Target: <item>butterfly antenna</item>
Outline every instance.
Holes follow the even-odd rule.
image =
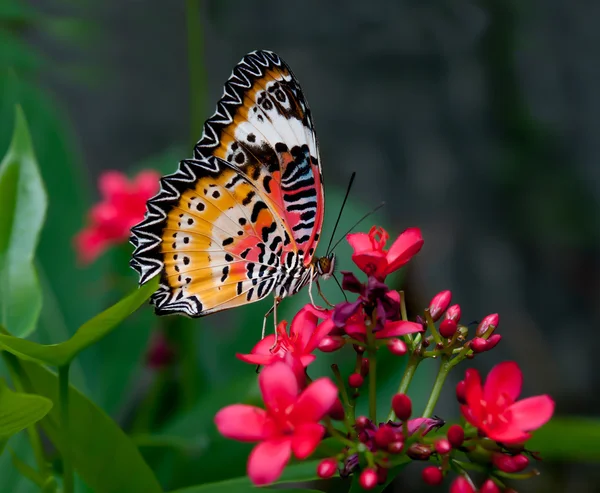
[[[336,230],[338,226],[347,200],[354,180],[355,178],[356,172],[353,172],[351,176],[342,205],[339,212],[328,246],[326,256],[329,254],[330,250],[331,244],[335,235]]]
[[[342,293],[347,303],[348,299],[336,275],[334,273],[333,277],[335,280]]]
[[[381,202],[379,205],[363,216],[337,241],[331,250],[332,252],[346,236],[348,234],[361,223],[361,222],[381,208],[385,205],[385,202]]]

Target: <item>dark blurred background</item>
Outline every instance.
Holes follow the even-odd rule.
[[[194,22],[203,46],[203,59],[195,61],[205,73],[204,97],[198,101],[205,119],[210,115],[234,64],[249,50],[272,49],[288,62],[301,82],[312,110],[320,142],[326,190],[345,187],[352,171],[358,172],[353,198],[365,212],[385,199],[384,222],[394,234],[412,225],[422,228],[426,246],[411,266],[405,284],[416,307],[424,306],[435,292],[449,288],[466,316],[475,319],[499,311],[502,342],[493,352],[472,362],[484,371],[503,359],[517,359],[525,374],[524,395],[550,393],[556,400],[559,415],[598,416],[600,408],[596,345],[588,343],[598,329],[600,290],[600,90],[600,5],[596,2],[490,0],[486,1],[340,1],[204,0]],[[192,139],[185,1],[106,0],[102,2],[45,1],[15,2],[27,15],[13,15],[7,6],[0,45],[0,63],[16,67],[30,84],[40,106],[59,119],[61,128],[49,123],[46,128],[62,132],[74,175],[82,178],[84,188],[73,185],[71,193],[87,205],[95,196],[98,173],[108,169],[133,171],[153,163],[163,171],[174,171],[178,160],[191,155]],[[554,462],[543,467],[545,475],[519,486],[521,491],[600,492],[600,474],[595,467]],[[85,207],[66,229],[74,234],[84,221]],[[56,162],[57,181],[77,182],[65,175],[64,163]],[[396,491],[421,491],[421,484],[413,478]],[[449,387],[447,410],[442,403],[439,414],[456,414]],[[50,211],[50,218],[60,216],[60,207],[70,207],[67,199]]]

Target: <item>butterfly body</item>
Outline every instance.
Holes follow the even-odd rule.
[[[275,53],[260,51],[247,54],[234,69],[215,113],[205,124],[203,136],[194,149],[194,157],[180,162],[177,172],[161,178],[161,192],[147,203],[147,212],[144,221],[132,229],[131,241],[135,247],[131,264],[140,275],[140,284],[157,275],[161,276],[160,289],[150,298],[158,314],[179,313],[196,317],[263,299],[272,292],[278,299],[295,294],[304,286],[333,273],[333,257],[314,257],[323,221],[324,202],[320,160],[310,112],[297,81],[288,66]]]

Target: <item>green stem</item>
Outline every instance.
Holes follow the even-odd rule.
[[[435,344],[440,344],[442,340],[440,334],[439,334],[431,316],[429,308],[427,308],[424,312],[428,328],[432,334],[435,342],[437,343]]]
[[[369,359],[369,417],[375,424],[377,421],[377,387],[376,389],[377,349],[375,343],[375,338],[372,329],[376,323],[376,316],[374,310],[370,319],[367,319],[366,324],[367,333],[366,335],[368,351],[367,352]]]
[[[62,451],[63,471],[63,493],[74,493],[74,479],[73,468],[71,460],[70,438],[69,429],[69,372],[70,364],[59,367],[59,393],[60,415],[60,420],[62,435],[63,447]]]
[[[413,378],[417,368],[422,359],[419,354],[415,351],[412,352],[396,393],[406,394],[409,386]],[[393,421],[397,418],[392,408],[388,416],[388,421]]]
[[[447,356],[442,356],[440,367],[430,396],[425,409],[421,417],[427,418],[431,416],[438,400],[443,386],[445,381],[452,366]]]
[[[33,425],[27,428],[27,432],[38,468],[39,474],[45,480],[50,477],[50,472],[38,430],[37,425]],[[5,361],[12,381],[17,391],[22,393],[26,393],[21,377],[20,367],[16,361],[16,357],[8,353],[5,353]]]
[[[203,45],[202,26],[199,21],[200,13],[200,0],[186,0],[185,4],[186,12],[187,44],[191,112],[190,119],[191,144],[194,146],[201,136],[203,123],[205,116],[203,104],[205,92],[206,80],[203,59]]]
[[[169,371],[166,369],[159,369],[156,373],[154,380],[148,393],[140,406],[131,428],[131,433],[136,435],[150,432],[155,422],[158,409],[161,403],[161,397],[168,381],[168,375]]]

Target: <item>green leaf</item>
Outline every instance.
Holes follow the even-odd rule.
[[[159,493],[163,491],[154,475],[131,440],[108,415],[71,385],[69,391],[69,447],[71,460],[78,474],[92,490],[107,493],[143,492],[148,493]],[[60,451],[62,447],[62,431],[59,427],[58,384],[58,376],[34,362],[15,360],[14,364],[18,365],[29,390],[44,396],[56,404],[52,410],[40,423],[50,439]],[[15,359],[8,354],[4,356]]]
[[[212,483],[208,483],[176,490],[170,493],[244,493],[250,491],[256,492],[257,490],[270,491],[290,491],[296,493],[306,493],[319,491],[320,490],[294,489],[287,488],[284,490],[270,488],[266,490],[252,485],[252,484],[247,476]],[[314,481],[319,480],[316,472],[318,461],[310,461],[296,464],[286,467],[280,479],[274,485],[281,484]]]
[[[0,439],[4,440],[42,419],[52,408],[52,402],[47,398],[37,395],[13,392],[6,384],[5,380],[0,378]]]
[[[82,325],[70,339],[58,344],[44,345],[5,334],[0,334],[0,347],[22,359],[59,367],[67,364],[82,351],[107,335],[121,322],[139,308],[150,296],[157,289],[158,279],[153,279],[86,323]]]
[[[41,290],[33,262],[40,232],[43,225],[47,204],[47,197],[34,154],[31,140],[23,112],[17,107],[13,138],[9,149],[0,166],[0,322],[12,333],[20,337],[28,336],[35,328],[42,304]]]
[[[580,417],[557,417],[533,433],[533,438],[527,442],[527,449],[541,452],[542,459],[580,462],[600,462],[600,420]]]
[[[14,451],[10,450],[11,454],[12,463],[16,470],[24,477],[28,479],[38,486],[41,490],[43,488],[45,483],[45,479],[32,467],[24,461],[20,459]]]

